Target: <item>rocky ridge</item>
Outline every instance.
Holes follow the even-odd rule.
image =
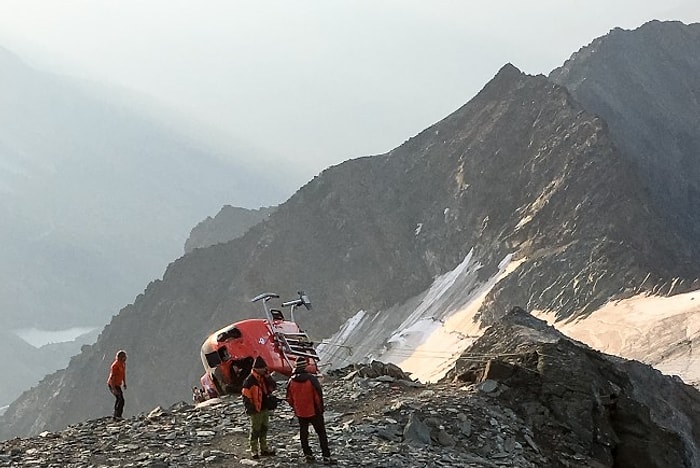
[[[550,465],[552,455],[560,460],[563,466],[589,466],[587,456],[562,452],[548,455],[540,452],[533,433],[521,419],[492,396],[497,387],[490,383],[479,386],[449,383],[427,386],[383,375],[373,379],[352,375],[348,378],[327,378],[324,383],[327,411],[326,418],[332,452],[341,467],[405,467],[428,466],[498,467],[503,466],[533,467]],[[0,466],[91,467],[144,467],[229,466],[235,461],[244,466],[293,467],[302,463],[296,422],[289,407],[284,404],[271,418],[270,440],[277,450],[277,456],[254,461],[247,450],[247,421],[240,398],[226,397],[195,406],[182,403],[166,410],[159,409],[114,423],[110,418],[96,419],[72,426],[60,432],[44,432],[38,437],[5,441],[0,444]],[[318,452],[317,441],[312,430],[311,444]]]
[[[249,209],[226,205],[213,217],[208,217],[199,223],[192,229],[188,238],[185,243],[184,252],[188,253],[197,248],[204,248],[219,243],[224,243],[241,236],[253,226],[261,222],[274,212],[277,207],[262,207],[258,209]]]
[[[357,467],[565,467],[569,468],[638,467],[700,467],[698,437],[700,430],[700,392],[641,364],[600,354],[564,336],[518,308],[490,328],[465,354],[461,364],[445,382],[427,385],[414,381],[395,365],[374,362],[333,371],[323,378],[327,425],[331,449],[340,466]],[[118,422],[103,418],[87,421],[58,432],[45,432],[33,438],[17,438],[0,443],[0,467],[145,467],[230,466],[293,467],[301,464],[297,424],[290,408],[284,403],[272,414],[269,442],[276,448],[276,456],[253,460],[247,450],[247,420],[240,397],[210,400],[194,406],[182,402],[166,410],[161,408]],[[317,440],[312,431],[310,444],[317,450]]]

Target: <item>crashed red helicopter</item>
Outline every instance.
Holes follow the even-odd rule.
[[[255,358],[261,356],[266,362],[270,371],[289,376],[293,373],[295,359],[300,356],[307,359],[307,370],[316,374],[318,357],[313,343],[296,322],[294,318],[294,309],[299,306],[304,306],[307,310],[311,310],[311,303],[308,297],[303,291],[299,291],[297,299],[284,302],[280,306],[289,308],[289,321],[285,317],[282,310],[268,307],[268,300],[280,298],[276,293],[263,293],[253,298],[251,302],[261,301],[266,318],[244,320],[236,322],[216,331],[207,337],[201,348],[201,355],[204,371],[200,381],[209,398],[229,394],[240,393],[243,381],[250,372]]]

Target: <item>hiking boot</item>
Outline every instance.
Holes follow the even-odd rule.
[[[276,454],[275,450],[270,448],[269,449],[261,450],[260,455],[263,456],[275,456]]]
[[[260,458],[260,455],[256,453],[255,453],[251,456],[253,457],[251,458],[256,460]]]
[[[324,465],[337,465],[337,461],[334,459],[330,457],[323,457],[323,461]]]
[[[315,461],[316,460],[314,455],[310,454],[311,455],[306,455],[304,456],[306,463],[314,463]]]

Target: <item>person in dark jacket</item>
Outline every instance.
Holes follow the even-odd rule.
[[[292,376],[287,384],[286,395],[286,400],[293,409],[298,419],[301,446],[307,462],[312,463],[315,458],[309,445],[308,436],[308,428],[311,423],[319,439],[324,465],[337,465],[336,459],[331,458],[323,413],[324,413],[324,405],[322,388],[316,376],[307,372],[307,360],[303,357],[297,357],[295,364],[295,369]]]
[[[253,458],[257,459],[261,456],[271,456],[275,455],[275,450],[267,446],[267,436],[269,424],[269,414],[268,402],[271,395],[276,388],[276,384],[273,379],[269,376],[266,362],[259,355],[254,362],[252,371],[244,380],[241,392],[246,413],[250,418],[250,425],[249,440],[251,453]]]

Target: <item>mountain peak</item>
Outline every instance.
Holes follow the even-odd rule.
[[[504,76],[516,76],[524,74],[522,71],[512,64],[513,63],[508,62],[500,68],[495,77]]]
[[[700,74],[700,23],[688,25],[680,22],[651,21],[633,31],[616,30],[574,53],[564,65],[550,72],[550,79],[567,88],[578,102],[587,110],[603,118],[626,159],[640,176],[640,182],[669,223],[680,228],[679,233],[693,246],[700,233],[700,160],[696,157],[700,148],[700,90],[697,85]]]
[[[530,77],[524,73],[511,63],[507,63],[501,67],[489,84],[493,84],[500,85],[500,83],[510,83]]]

